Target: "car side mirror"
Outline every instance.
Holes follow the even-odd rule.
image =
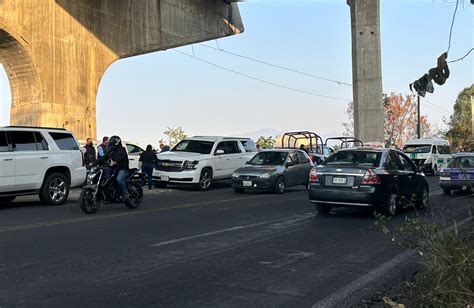
[[[217,150],[215,153],[215,155],[221,155],[225,153],[224,150]]]
[[[285,167],[287,167],[287,168],[295,165],[295,163],[293,162],[286,162]]]

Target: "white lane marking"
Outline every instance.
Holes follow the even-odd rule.
[[[281,228],[281,224],[282,225],[290,226],[288,225],[293,224],[306,220],[311,219],[316,215],[313,213],[308,213],[301,215],[295,215],[291,217],[282,219],[278,219],[260,222],[246,225],[236,226],[219,230],[189,236],[161,242],[149,245],[152,247],[160,247],[168,245],[187,241],[191,240],[215,235],[230,232],[242,230],[256,227],[264,225],[275,225],[270,227]]]
[[[364,275],[346,285],[340,289],[321,300],[311,306],[313,308],[318,308],[339,307],[341,303],[351,295],[371,282],[383,276],[404,261],[412,256],[416,255],[416,251],[412,250],[408,250],[403,252]],[[458,228],[472,220],[472,215],[458,223],[443,230],[444,233],[455,228]]]

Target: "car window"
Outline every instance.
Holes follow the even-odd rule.
[[[438,150],[439,154],[448,155],[452,154],[451,153],[451,150],[449,146],[438,146]]]
[[[47,150],[49,149],[48,144],[41,133],[37,132],[34,133],[38,150]]]
[[[326,160],[322,165],[348,165],[370,167],[377,167],[379,166],[382,154],[381,152],[366,151],[354,150],[355,151],[348,150],[344,150],[335,153]]]
[[[406,145],[403,150],[403,152],[408,153],[430,153],[430,152],[432,149],[431,145]]]
[[[257,152],[257,148],[253,140],[241,140],[240,142],[244,148],[246,152]]]
[[[298,158],[298,154],[295,152],[290,152],[288,156],[288,159],[289,161],[295,163],[293,164],[297,164],[299,163]]]
[[[144,150],[137,146],[132,144],[126,144],[128,154],[131,155],[140,155]]]
[[[38,150],[38,146],[37,146],[35,137],[33,132],[23,131],[13,131],[11,135],[12,135],[12,138],[15,145],[15,151],[36,151]]]
[[[71,134],[67,133],[55,133],[49,132],[50,135],[60,150],[68,151],[69,150],[79,150],[79,147],[76,140],[75,139]]]
[[[227,141],[226,143],[225,141],[226,147],[226,154],[231,154],[242,153],[242,152],[237,141]]]
[[[301,164],[309,163],[310,161],[310,160],[307,154],[302,152],[298,152],[299,162],[300,160]]]
[[[287,153],[285,152],[270,152],[264,151],[266,152],[261,152],[255,155],[248,163],[250,165],[272,165],[276,166],[279,165],[283,165],[285,162],[287,157]]]
[[[394,170],[404,170],[404,166],[399,157],[395,151],[390,151],[388,155],[387,156],[387,160],[385,166],[387,169]]]
[[[450,168],[474,168],[474,156],[461,156],[453,159],[448,166]]]
[[[398,155],[401,162],[403,166],[403,170],[406,171],[415,171],[415,168],[409,160],[403,155],[399,153]]]
[[[6,132],[0,132],[0,152],[6,152],[10,151],[10,150],[6,134],[4,133]]]

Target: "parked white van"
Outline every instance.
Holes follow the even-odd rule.
[[[423,167],[425,172],[434,175],[438,173],[438,171],[447,166],[453,156],[451,153],[450,145],[447,140],[437,139],[411,139],[413,140],[408,140],[403,150],[417,165]]]

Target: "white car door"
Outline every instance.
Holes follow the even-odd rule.
[[[16,190],[31,190],[41,188],[44,176],[49,165],[50,155],[47,144],[40,132],[24,131],[13,131],[11,134],[13,142],[16,165]]]
[[[144,151],[142,148],[134,144],[128,143],[127,142],[126,147],[127,151],[129,160],[129,169],[138,168],[139,160],[141,153],[145,152]]]
[[[8,141],[7,136],[5,132],[0,132],[0,192],[9,192],[15,190],[15,162],[14,153],[11,145]]]
[[[221,179],[225,178],[227,172],[229,161],[228,156],[226,153],[226,141],[222,141],[217,144],[217,145],[213,153],[214,156],[212,160],[213,162],[213,178],[216,179]]]

